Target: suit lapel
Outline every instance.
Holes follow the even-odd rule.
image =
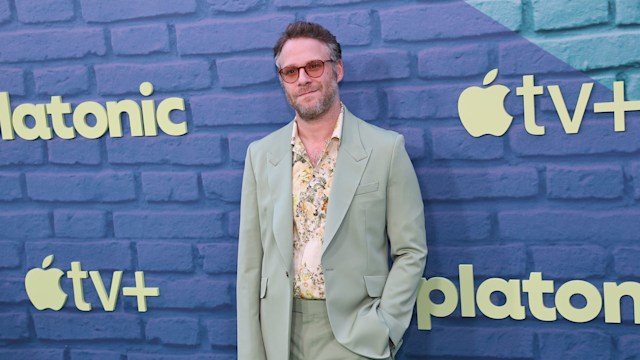
[[[329,198],[323,243],[323,252],[328,248],[343,220],[350,205],[367,163],[370,155],[369,151],[364,148],[360,135],[358,122],[360,121],[345,108],[345,113],[343,123],[343,128],[341,142]]]
[[[273,208],[273,231],[276,242],[284,264],[286,265],[287,269],[291,269],[293,245],[292,177],[292,157],[290,139],[291,141],[292,123],[290,123],[273,140],[274,144],[267,157],[268,163],[268,181],[272,196]]]

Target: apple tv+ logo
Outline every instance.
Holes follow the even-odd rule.
[[[42,261],[42,268],[33,268],[25,275],[25,287],[28,297],[35,308],[39,310],[50,309],[56,311],[60,310],[64,305],[68,296],[62,289],[60,283],[64,273],[61,269],[49,268],[53,262],[55,256],[49,255]],[[72,280],[74,300],[76,308],[81,311],[92,311],[92,304],[85,301],[82,280],[90,277],[105,311],[114,311],[119,293],[123,271],[113,271],[109,294],[106,289],[99,271],[83,271],[79,261],[73,261],[70,269],[66,274],[67,278]],[[122,296],[135,296],[137,300],[137,306],[138,312],[147,312],[146,297],[159,297],[159,287],[146,287],[144,277],[144,271],[135,271],[135,286],[122,288]]]
[[[511,90],[503,85],[495,85],[489,86],[496,78],[498,74],[497,67],[486,74],[483,81],[483,87],[473,86],[464,89],[458,99],[458,111],[459,117],[464,127],[471,136],[478,137],[485,135],[501,136],[505,134],[512,122],[513,118],[504,108],[504,102],[507,95]],[[569,114],[561,89],[558,85],[550,85],[546,86],[562,125],[566,134],[578,134],[594,84],[594,82],[582,84],[573,114]],[[614,132],[624,132],[626,123],[626,112],[635,111],[640,111],[640,101],[625,100],[625,87],[623,81],[615,81],[613,89],[613,101],[594,103],[593,113],[614,113]],[[540,136],[545,134],[545,127],[536,123],[535,96],[544,94],[546,87],[536,85],[534,75],[524,75],[522,79],[522,86],[516,87],[516,95],[523,97],[524,123],[526,132],[532,135]]]

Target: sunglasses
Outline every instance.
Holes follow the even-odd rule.
[[[327,62],[331,62],[334,60],[312,60],[305,65],[301,67],[291,66],[287,66],[283,68],[278,71],[283,81],[287,83],[293,83],[298,80],[299,76],[300,69],[304,68],[305,72],[309,77],[316,78],[320,77],[323,73],[324,69],[324,64]]]

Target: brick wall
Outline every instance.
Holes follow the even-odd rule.
[[[241,176],[247,144],[291,120],[292,115],[277,82],[269,48],[287,23],[295,19],[316,20],[331,29],[343,45],[346,71],[340,94],[351,111],[368,121],[403,133],[420,181],[426,205],[428,240],[431,252],[425,276],[443,276],[456,280],[458,263],[473,263],[477,282],[490,277],[525,279],[534,270],[559,283],[577,278],[593,282],[634,280],[640,271],[635,260],[640,251],[637,200],[640,196],[640,126],[637,113],[627,113],[627,132],[613,132],[613,114],[593,114],[594,101],[611,101],[611,81],[626,80],[628,98],[640,98],[639,53],[640,9],[634,0],[562,1],[508,0],[430,1],[307,0],[167,0],[150,2],[78,0],[0,0],[0,91],[9,91],[13,107],[23,103],[47,103],[54,94],[75,105],[85,101],[142,100],[137,88],[143,80],[154,83],[156,101],[175,96],[186,99],[185,118],[190,132],[183,137],[134,137],[66,140],[0,141],[0,359],[235,359],[235,274]],[[409,328],[399,359],[501,358],[554,359],[628,359],[640,356],[630,302],[623,304],[623,325],[604,324],[602,314],[591,323],[539,322],[528,313],[524,321],[461,318],[459,309],[448,318],[434,319],[433,331],[418,331],[415,322]],[[63,288],[70,297],[61,311],[37,311],[26,298],[24,275],[54,253],[53,266],[68,271],[70,261],[81,261],[84,270],[100,270],[108,290],[112,271],[124,270],[123,286],[133,286],[133,271],[145,271],[147,285],[160,287],[161,297],[148,298],[149,312],[137,313],[135,298],[120,296],[114,312],[104,312],[89,279],[85,281],[86,300],[94,305],[91,314],[77,311],[69,281],[63,279]],[[516,119],[506,136],[473,138],[466,133],[457,117],[457,98],[463,88],[480,85],[484,74],[496,66],[501,72],[496,82],[510,87],[506,108]],[[604,83],[595,87],[580,133],[568,136],[563,130],[546,87],[559,84],[571,114],[582,83],[594,80]],[[533,74],[546,91],[536,101],[538,122],[545,126],[545,136],[530,136],[523,127],[522,99],[514,95],[525,74]]]

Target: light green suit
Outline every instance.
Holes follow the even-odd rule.
[[[345,110],[342,136],[329,201],[321,261],[324,269],[327,311],[334,335],[339,342],[352,351],[366,357],[378,359],[387,358],[396,352],[411,318],[419,281],[422,276],[427,254],[422,200],[415,172],[405,149],[403,136],[366,123]],[[292,258],[293,244],[291,123],[251,145],[247,151],[242,189],[237,278],[238,360],[286,360],[289,356],[292,302]],[[390,270],[388,262],[389,252],[394,260]]]

